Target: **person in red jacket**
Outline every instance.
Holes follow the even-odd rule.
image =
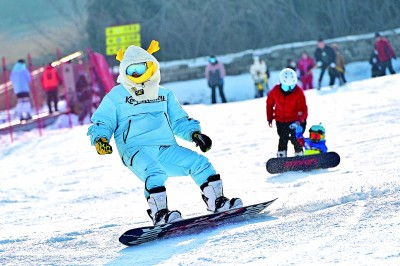
[[[377,51],[378,55],[378,59],[381,70],[381,76],[384,76],[386,73],[386,68],[389,68],[388,69],[391,74],[395,74],[396,73],[393,68],[391,58],[396,59],[396,56],[394,51],[389,41],[385,38],[380,35],[380,33],[376,33],[375,36],[376,37],[375,48]]]
[[[267,119],[269,127],[272,128],[272,120],[276,121],[277,132],[279,136],[279,140],[277,157],[286,157],[287,155],[288,141],[290,140],[294,147],[295,152],[295,156],[303,155],[303,148],[297,141],[293,123],[300,125],[303,129],[303,134],[306,127],[306,121],[308,114],[308,109],[305,96],[302,89],[297,84],[298,79],[296,72],[288,68],[284,68],[279,75],[280,83],[274,86],[268,95],[266,103]]]
[[[61,80],[55,68],[49,63],[45,68],[42,74],[41,79],[41,84],[44,91],[46,92],[48,109],[50,114],[53,112],[52,107],[52,102],[54,105],[54,109],[57,113],[58,109],[58,87],[61,83]]]

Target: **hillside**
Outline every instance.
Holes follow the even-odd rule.
[[[15,135],[15,142],[10,145],[8,136],[1,136],[0,169],[7,169],[0,177],[0,261],[6,265],[251,265],[400,265],[400,233],[400,190],[398,152],[400,147],[399,124],[400,99],[397,95],[400,82],[400,74],[361,80],[358,75],[366,75],[359,69],[368,69],[367,62],[349,66],[349,82],[346,86],[332,89],[324,86],[321,91],[311,90],[305,92],[309,109],[308,127],[321,121],[327,130],[326,138],[329,150],[339,152],[342,161],[338,167],[330,169],[272,175],[265,171],[265,161],[275,155],[278,141],[275,127],[271,129],[267,125],[265,114],[265,98],[253,99],[249,98],[233,102],[233,97],[253,90],[252,86],[232,86],[227,94],[230,103],[209,105],[207,95],[179,94],[180,101],[204,99],[202,103],[183,106],[190,116],[200,120],[203,132],[213,139],[213,147],[206,155],[223,178],[225,195],[229,197],[241,197],[246,205],[280,197],[266,212],[252,219],[237,220],[223,225],[126,249],[118,241],[119,235],[129,228],[151,224],[146,212],[147,205],[143,193],[143,184],[122,163],[116,151],[112,155],[99,156],[86,135],[88,125],[77,126],[72,129],[46,129],[41,138],[36,131]],[[168,202],[171,209],[179,209],[185,217],[206,213],[198,188],[190,177],[174,177],[167,181]],[[174,90],[175,85],[193,91],[206,87],[204,79],[164,85]],[[227,77],[227,84],[247,84],[249,75]],[[194,144],[178,140],[181,145],[200,152]],[[289,154],[294,152],[290,145]]]

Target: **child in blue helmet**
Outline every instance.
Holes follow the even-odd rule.
[[[326,153],[328,149],[326,145],[325,135],[326,133],[325,129],[321,124],[317,125],[313,125],[309,130],[309,138],[304,138],[302,132],[303,131],[301,127],[301,126],[298,125],[294,123],[291,126],[292,129],[295,130],[296,138],[299,144],[305,148],[304,155],[309,155],[322,153]]]

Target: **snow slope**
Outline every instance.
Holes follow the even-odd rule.
[[[118,242],[119,235],[129,228],[151,224],[146,212],[147,205],[143,195],[143,184],[122,165],[116,152],[107,156],[99,156],[86,137],[87,126],[77,126],[72,129],[46,129],[42,138],[36,131],[15,134],[12,145],[7,135],[1,136],[0,165],[0,265],[331,265],[400,265],[400,181],[398,152],[400,148],[400,98],[399,93],[400,75],[362,80],[369,75],[368,64],[360,63],[348,67],[349,84],[340,88],[305,91],[309,108],[308,127],[322,121],[327,131],[327,143],[329,150],[339,152],[342,160],[338,167],[330,169],[272,175],[266,172],[265,163],[268,158],[275,156],[278,140],[275,127],[271,129],[267,125],[265,115],[265,99],[251,99],[253,93],[249,74],[227,78],[226,93],[231,103],[208,105],[209,96],[204,79],[164,85],[175,90],[180,101],[201,103],[184,106],[189,115],[201,121],[203,132],[213,138],[213,148],[206,155],[223,178],[225,195],[243,198],[245,205],[280,197],[265,213],[252,219],[240,220],[195,233],[169,238],[135,247],[127,248]],[[199,191],[190,177],[174,177],[167,181],[168,198],[170,209],[179,209],[185,217],[206,213]],[[186,147],[197,149],[194,144],[180,141]],[[291,146],[288,153],[294,153]]]

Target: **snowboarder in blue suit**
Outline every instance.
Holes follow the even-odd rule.
[[[241,199],[237,198],[228,199],[224,196],[222,182],[220,176],[206,157],[191,150],[178,145],[175,136],[194,143],[199,146],[202,152],[206,152],[212,147],[212,141],[208,136],[202,133],[199,121],[189,117],[179,103],[172,91],[159,85],[160,81],[160,69],[159,62],[152,54],[159,50],[158,42],[153,40],[147,51],[137,46],[129,46],[125,52],[120,49],[116,59],[120,61],[118,83],[103,99],[98,108],[91,117],[92,124],[89,128],[87,135],[90,136],[91,143],[100,155],[113,153],[110,141],[113,134],[115,143],[123,164],[131,170],[145,185],[144,193],[149,205],[148,213],[154,225],[164,224],[182,219],[180,212],[176,210],[172,211],[168,209],[165,183],[168,177],[190,175],[201,190],[203,198],[210,212],[218,212],[243,206]]]

